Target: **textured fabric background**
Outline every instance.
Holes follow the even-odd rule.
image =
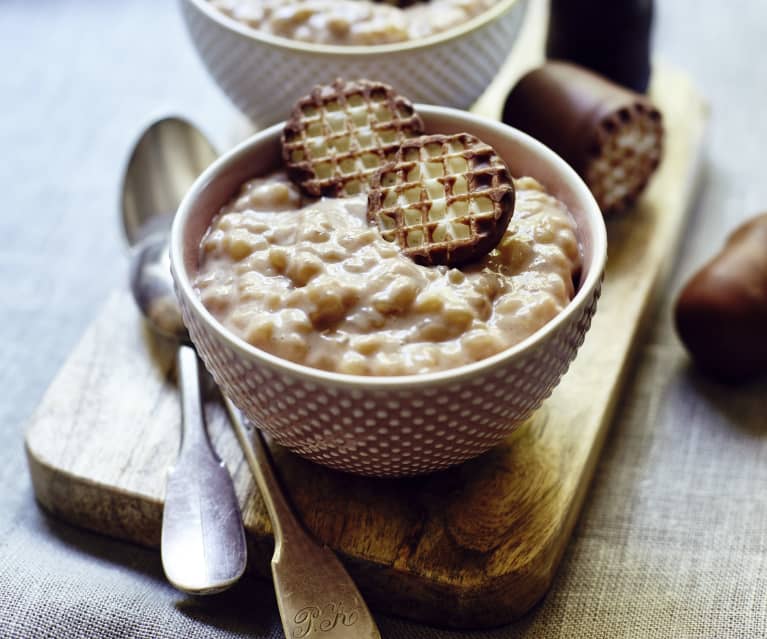
[[[248,580],[227,594],[200,601],[184,599],[164,582],[157,554],[70,528],[46,516],[34,503],[22,449],[23,427],[46,387],[110,290],[125,280],[126,260],[116,220],[119,177],[132,140],[150,115],[177,110],[202,123],[215,140],[223,144],[237,127],[237,116],[209,80],[186,40],[175,2],[92,2],[69,0],[4,0],[0,5],[0,175],[0,485],[0,638],[54,639],[281,637],[270,584]],[[767,141],[766,6],[763,0],[659,0],[656,51],[666,59],[689,70],[713,105],[706,178],[676,270],[643,348],[615,420],[586,504],[549,596],[521,622],[490,632],[454,634],[382,617],[379,624],[386,639],[595,637],[752,638],[767,637],[767,382],[733,390],[707,382],[691,371],[670,326],[670,303],[684,278],[721,245],[723,236],[743,218],[767,208],[764,150]]]

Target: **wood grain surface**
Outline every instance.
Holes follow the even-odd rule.
[[[466,627],[494,626],[523,614],[546,593],[582,503],[640,331],[674,256],[696,178],[706,114],[705,106],[686,76],[663,66],[656,71],[651,92],[664,114],[668,128],[666,155],[660,170],[636,211],[609,221],[609,260],[602,300],[587,340],[562,383],[535,416],[501,445],[477,459],[439,474],[404,480],[364,479],[326,470],[276,447],[271,448],[284,484],[306,527],[340,554],[373,607],[439,625]],[[37,499],[50,511],[77,525],[149,546],[158,546],[165,475],[178,450],[180,416],[173,369],[174,346],[151,333],[143,324],[126,290],[114,293],[54,381],[28,426],[25,445]],[[251,568],[266,575],[272,548],[269,521],[213,388],[206,403],[211,437],[234,477],[249,535]],[[519,74],[540,59],[539,32],[530,27],[503,72],[474,109],[496,118],[505,92]]]

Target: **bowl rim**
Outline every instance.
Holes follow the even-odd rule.
[[[220,340],[249,360],[257,360],[271,368],[319,385],[364,389],[389,389],[393,387],[418,388],[477,377],[536,348],[581,310],[590,300],[602,279],[607,258],[607,233],[601,210],[585,183],[567,163],[545,145],[519,130],[497,121],[453,108],[418,104],[416,109],[427,120],[433,116],[456,119],[471,132],[474,125],[494,129],[496,133],[514,138],[552,164],[582,204],[589,223],[593,255],[592,267],[568,304],[554,317],[528,337],[514,345],[484,359],[452,368],[425,373],[391,376],[370,376],[333,372],[290,361],[257,348],[231,332],[208,311],[195,291],[185,267],[184,254],[184,237],[198,194],[230,167],[237,164],[256,147],[280,134],[285,122],[278,123],[256,133],[221,156],[200,175],[184,196],[173,221],[170,240],[170,254],[171,268],[178,292],[193,308],[194,312],[214,331]],[[584,235],[579,235],[580,244]]]
[[[387,53],[404,52],[431,48],[477,31],[496,19],[517,4],[522,5],[523,9],[527,6],[529,0],[500,0],[484,11],[463,23],[441,32],[422,38],[393,43],[370,45],[334,45],[296,40],[260,31],[226,15],[221,11],[212,6],[209,0],[181,0],[191,5],[208,18],[222,27],[239,35],[262,44],[306,54],[348,57],[372,57]]]

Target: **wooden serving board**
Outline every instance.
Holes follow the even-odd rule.
[[[651,93],[664,114],[668,132],[665,160],[637,210],[608,221],[609,259],[602,298],[591,329],[576,360],[552,396],[528,422],[494,450],[453,469],[414,479],[385,480],[360,478],[325,469],[274,446],[271,450],[287,491],[307,529],[338,552],[373,608],[442,626],[477,627],[497,625],[522,615],[545,594],[579,513],[643,323],[673,261],[696,182],[707,109],[686,76],[662,66],[657,69]],[[174,347],[145,328],[127,291],[119,291],[109,300],[57,376],[27,428],[26,443],[30,471],[38,501],[52,513],[77,525],[147,546],[159,546],[166,469],[173,463],[180,439],[180,412],[173,371]],[[268,576],[272,545],[269,519],[218,398],[212,392],[206,407],[213,444],[233,474],[248,533],[251,569]],[[476,106],[481,113],[496,116],[513,74],[511,65]]]

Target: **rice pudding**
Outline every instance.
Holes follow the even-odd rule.
[[[367,197],[307,199],[282,171],[246,182],[239,193],[218,213],[201,242],[199,268],[193,283],[205,307],[228,329],[257,348],[304,365],[341,373],[384,376],[416,374],[448,369],[482,359],[518,344],[548,322],[567,305],[574,293],[574,279],[580,268],[580,253],[574,221],[565,206],[545,190],[533,177],[515,178],[516,202],[513,219],[497,247],[480,261],[459,268],[417,266],[367,222]]]
[[[402,8],[385,3],[366,0],[210,0],[212,5],[226,15],[250,27],[270,34],[307,42],[336,45],[377,45],[419,39],[460,25],[492,6],[497,0],[431,0],[427,2],[417,2]]]

